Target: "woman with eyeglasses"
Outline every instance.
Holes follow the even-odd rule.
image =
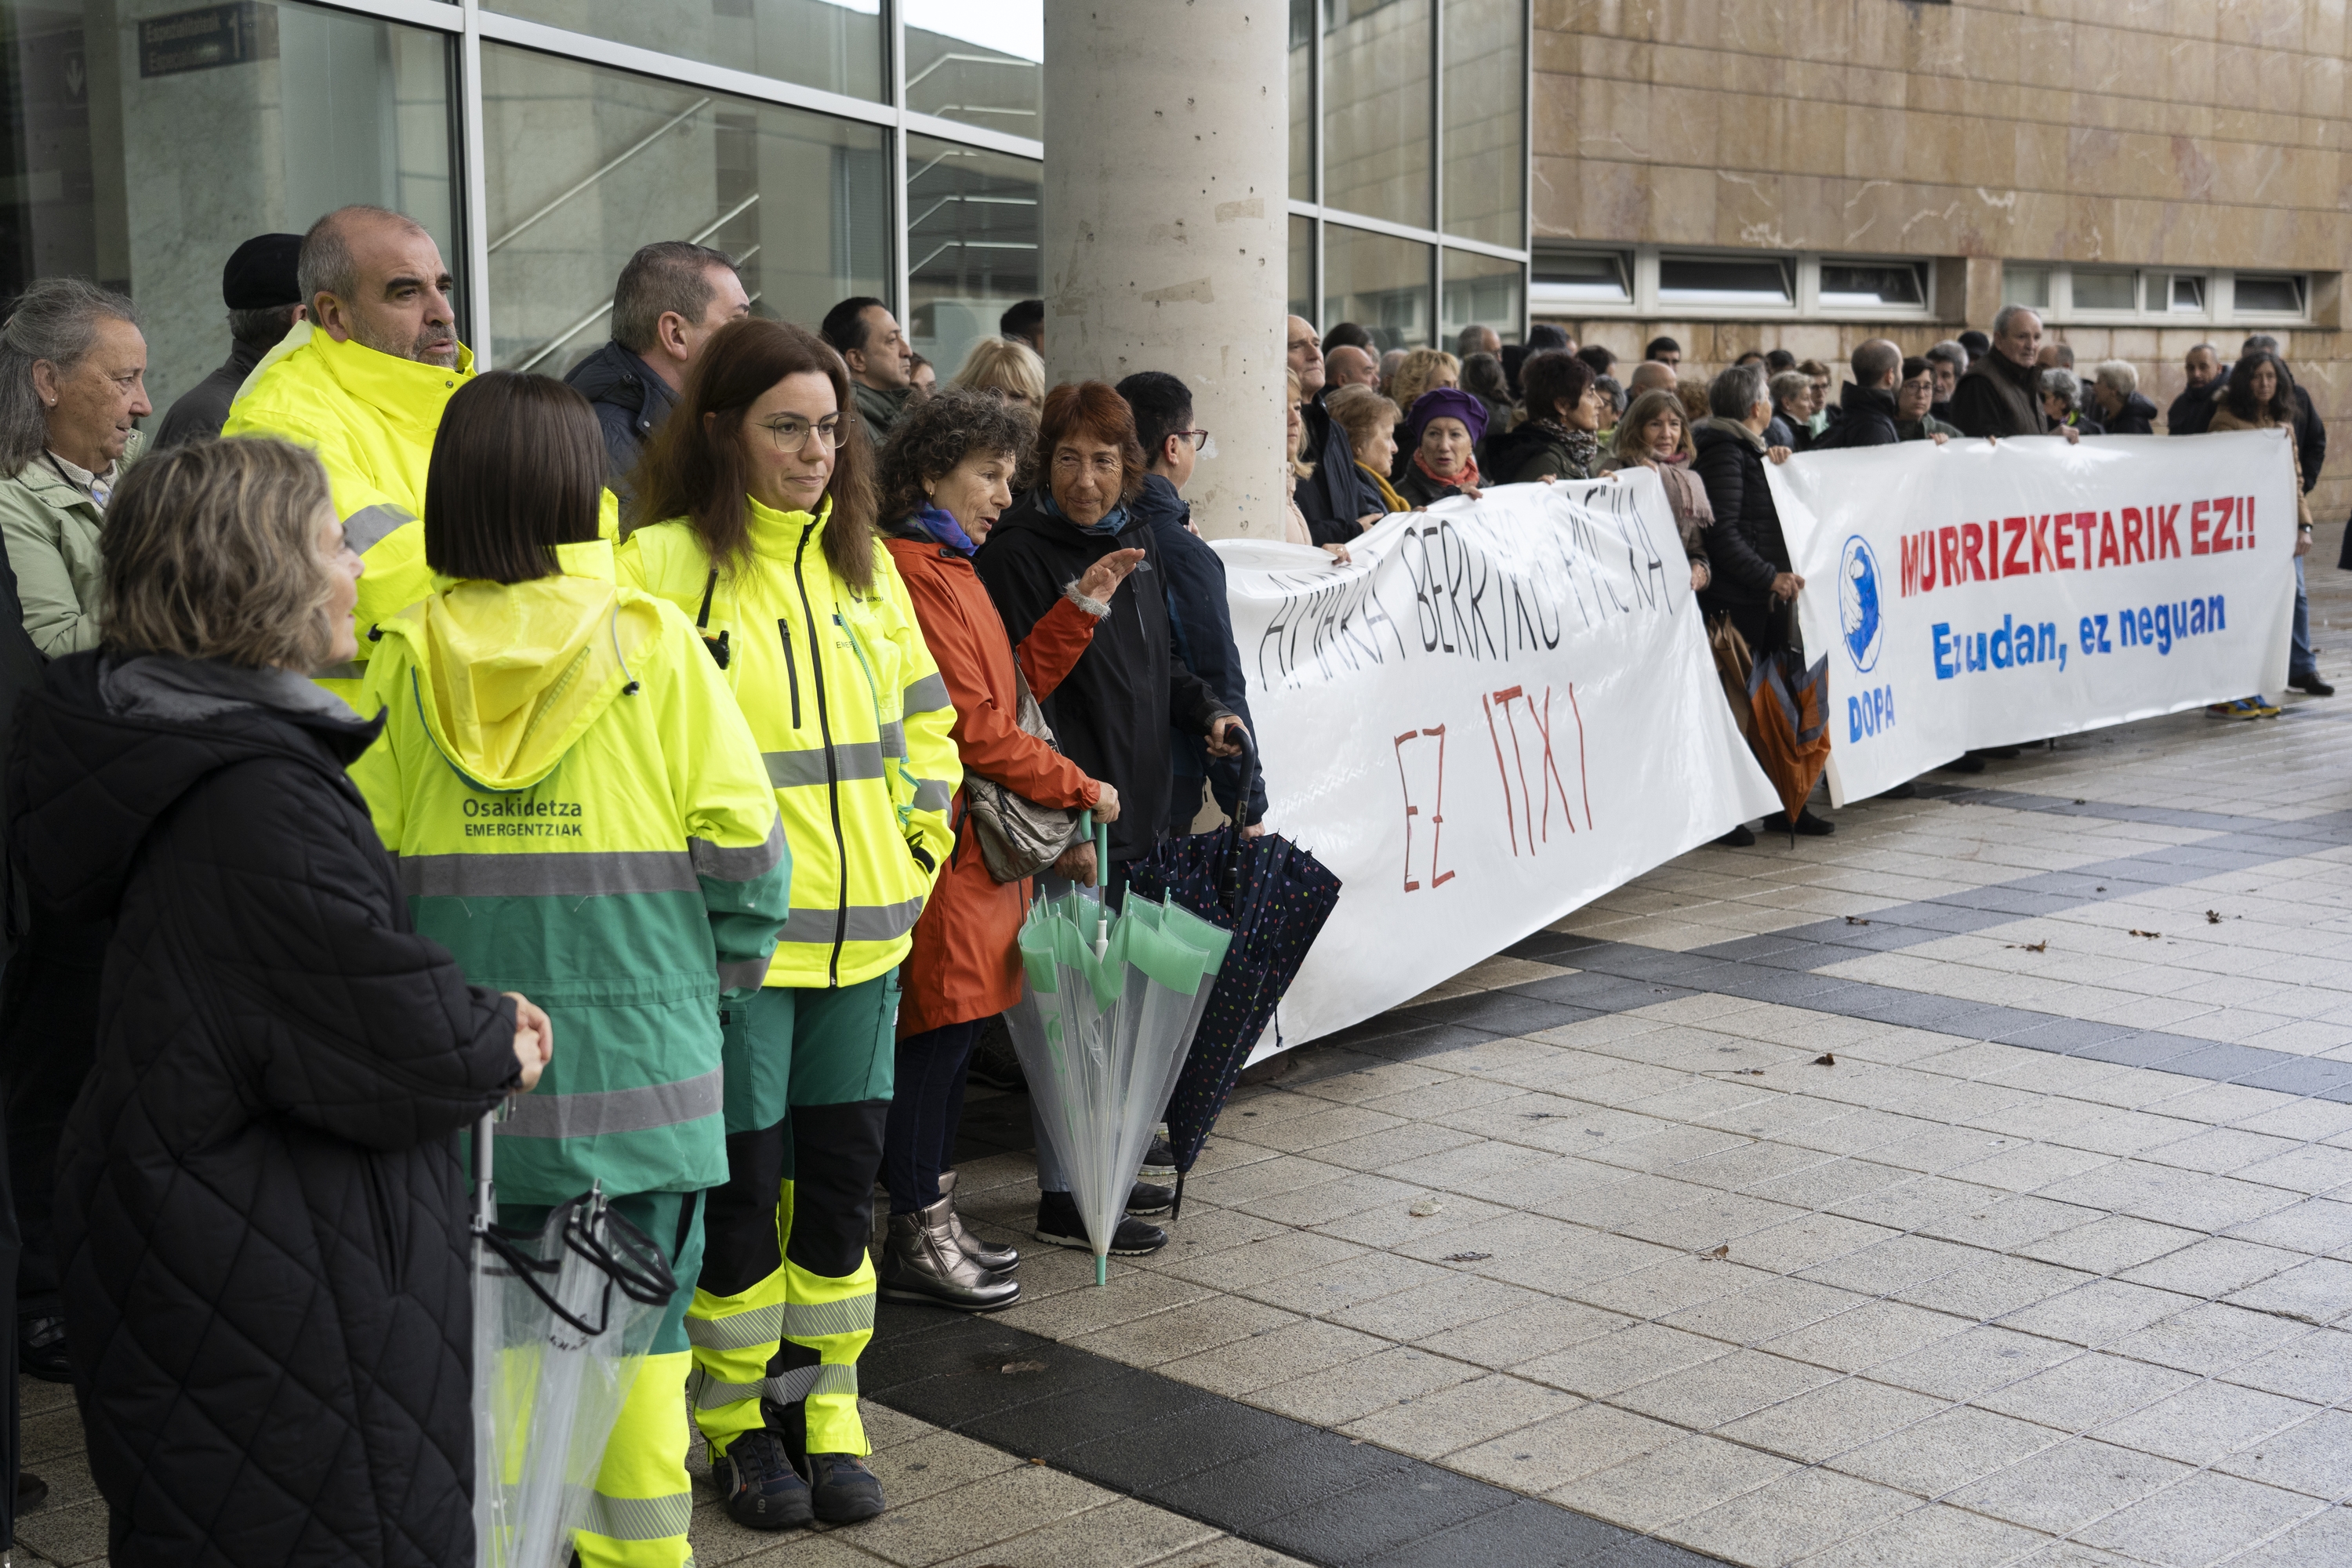
[[[688,1322],[696,1367],[693,1400],[730,1517],[754,1530],[869,1519],[884,1507],[857,1409],[856,1362],[871,1335],[877,1276],[866,1249],[892,1085],[898,965],[952,838],[946,809],[961,781],[950,696],[923,640],[908,594],[877,531],[873,456],[841,359],[819,339],[790,324],[744,318],[710,337],[645,458],[618,564],[622,582],[671,601],[695,623],[763,752],[793,865],[791,907],[774,957],[752,999],[720,1010],[729,1179],[704,1196],[705,1258]]]

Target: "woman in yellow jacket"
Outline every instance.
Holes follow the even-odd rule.
[[[497,1133],[500,1221],[530,1228],[597,1182],[620,1213],[664,1248],[680,1281],[605,1452],[576,1547],[584,1568],[678,1568],[690,1560],[687,1432],[678,1395],[691,1367],[685,1324],[701,1241],[698,1194],[726,1179],[719,1007],[759,986],[789,907],[790,857],[754,740],[686,618],[667,604],[614,581],[613,543],[597,536],[604,448],[592,408],[553,378],[499,371],[458,390],[434,441],[420,541],[434,574],[425,598],[374,625],[363,700],[383,731],[350,770],[396,864],[418,931],[447,946],[475,980],[531,994],[549,1013],[564,1048]]]
[[[622,580],[673,603],[692,618],[733,690],[763,754],[793,859],[792,910],[761,989],[722,1013],[729,1180],[706,1199],[706,1257],[687,1328],[694,1347],[693,1403],[730,1517],[755,1530],[871,1518],[884,1506],[857,1413],[856,1361],[871,1336],[876,1283],[866,1243],[892,1084],[898,967],[952,838],[946,809],[961,779],[950,695],[924,644],[908,593],[875,527],[874,460],[840,358],[820,340],[794,326],[747,318],[709,339],[632,483],[635,498],[618,562]]]

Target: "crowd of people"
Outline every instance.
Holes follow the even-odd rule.
[[[22,1366],[77,1388],[117,1563],[470,1558],[467,1202],[458,1134],[499,1103],[499,1220],[526,1230],[593,1185],[666,1257],[677,1283],[600,1464],[575,1550],[585,1565],[688,1563],[688,1444],[699,1438],[730,1517],[768,1531],[881,1513],[856,1392],[877,1294],[979,1312],[1019,1300],[1019,1249],[975,1236],[956,1213],[953,1155],[974,1046],[1021,992],[1016,933],[1032,896],[1081,887],[1116,902],[1138,858],[1205,823],[1255,833],[1266,805],[1223,570],[1184,498],[1209,436],[1174,374],[1047,384],[1040,302],[1019,303],[942,383],[883,300],[845,299],[812,330],[761,317],[726,255],[686,241],[646,246],[615,280],[611,341],[557,378],[473,369],[434,239],[399,213],[355,206],[240,247],[224,268],[231,354],[145,437],[144,338],[130,300],[71,278],[34,284],[0,327],[0,669],[7,676],[10,956],[0,1023]],[[1799,590],[1764,471],[1798,451],[1972,437],[2150,430],[2155,411],[2119,360],[2081,381],[2031,310],[1917,355],[1864,342],[1833,407],[1827,366],[1759,351],[1702,380],[1658,337],[1621,381],[1614,353],[1539,323],[1519,345],[1475,325],[1447,352],[1288,319],[1285,534],[1338,558],[1382,518],[1494,485],[1658,473],[1706,615],[1760,651],[1788,644]],[[2321,427],[2273,342],[2252,338],[2231,369],[2200,347],[2168,429],[2292,428],[2306,491],[2325,459]],[[1108,825],[1107,858],[1079,835],[1035,876],[999,879],[971,826],[980,788]],[[1089,1245],[1048,1140],[1039,1138],[1036,1241]],[[1166,1246],[1155,1149],[1109,1246],[1127,1256]],[[2298,598],[2295,683],[2322,695]]]

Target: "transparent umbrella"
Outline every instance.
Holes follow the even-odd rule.
[[[1019,936],[1024,975],[1024,994],[1005,1018],[1044,1130],[1069,1176],[1072,1197],[1095,1253],[1098,1286],[1107,1281],[1108,1247],[1155,1124],[1175,1080],[1232,937],[1188,911],[1130,891],[1118,913],[1075,893],[1033,905]],[[1105,846],[1098,846],[1098,864],[1108,864]]]
[[[484,1116],[475,1129],[473,1405],[476,1435],[475,1510],[479,1568],[557,1568],[572,1560],[572,1533],[583,1520],[604,1447],[677,1281],[656,1245],[609,1206],[598,1189],[556,1207],[538,1231],[518,1231],[497,1226],[492,1169],[494,1112]]]

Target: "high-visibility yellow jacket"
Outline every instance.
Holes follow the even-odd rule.
[[[299,322],[249,374],[231,408],[222,436],[270,436],[314,449],[326,469],[348,542],[366,561],[354,616],[361,637],[354,663],[323,673],[319,683],[359,707],[362,668],[373,650],[368,628],[425,597],[432,585],[421,523],[432,447],[446,404],[473,375],[474,355],[461,344],[454,370],[424,364],[349,342],[341,342]],[[602,531],[609,538],[616,531],[617,505],[608,490],[603,499]]]
[[[922,638],[909,596],[885,546],[876,541],[873,593],[861,598],[832,573],[822,549],[830,502],[817,514],[776,512],[747,499],[752,553],[748,569],[717,574],[690,524],[677,521],[637,529],[619,549],[619,578],[667,600],[695,620],[707,644],[726,639],[726,674],[761,750],[793,858],[793,909],[765,983],[777,987],[849,986],[890,972],[908,952],[912,929],[952,842],[947,807],[961,779],[950,696]]]
[[[700,1190],[726,1180],[719,999],[758,988],[790,906],[791,859],[756,742],[690,625],[668,605],[615,583],[612,543],[560,546],[561,574],[514,585],[437,578],[428,597],[382,621],[364,696],[386,710],[383,734],[350,769],[398,867],[418,930],[449,947],[476,982],[521,993],[552,1015],[555,1052],[539,1084],[499,1128],[497,1179],[501,1196],[531,1205],[562,1202],[601,1180],[608,1194]]]

